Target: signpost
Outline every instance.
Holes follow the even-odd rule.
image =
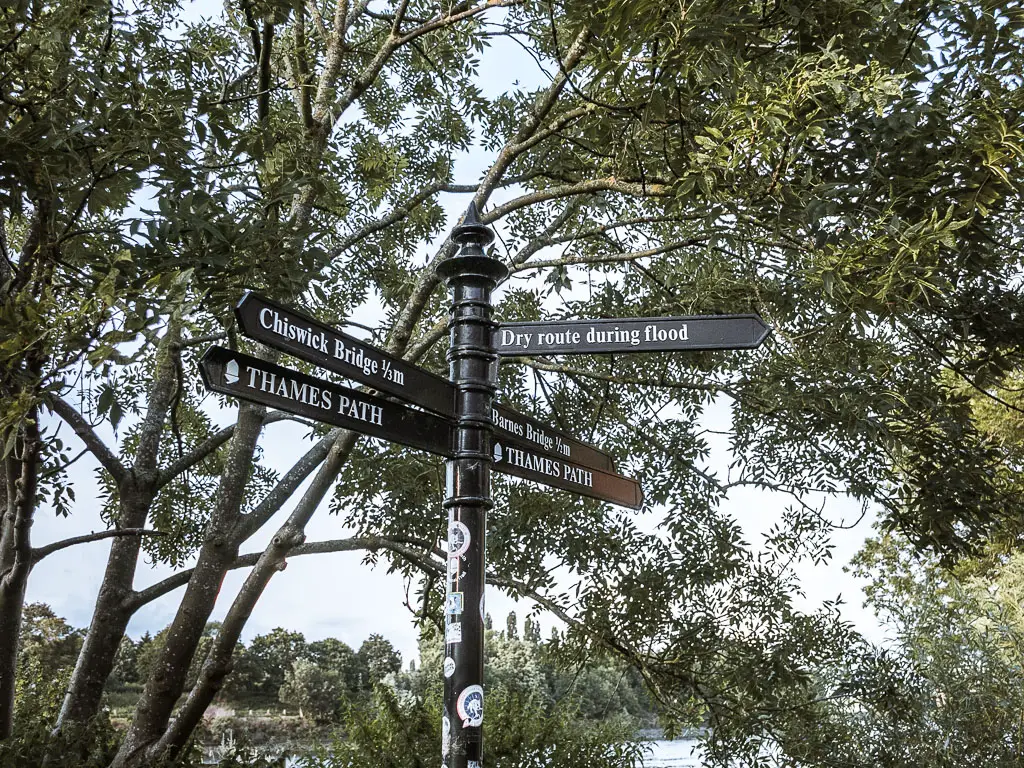
[[[525,443],[533,450],[539,450],[590,468],[614,472],[615,468],[612,458],[604,452],[561,431],[544,424],[540,421],[495,403],[492,407],[492,426],[494,435],[499,439],[512,440]]]
[[[350,336],[305,314],[253,293],[247,293],[236,307],[236,315],[243,334],[274,348],[424,408],[449,417],[455,417],[456,388],[451,382],[374,346]],[[613,470],[612,460],[607,454],[560,431],[502,405],[494,404],[492,408],[496,434],[521,438],[576,461],[598,469]]]
[[[486,514],[492,505],[490,471],[497,471],[635,509],[643,507],[643,493],[637,481],[618,475],[610,455],[553,427],[494,402],[499,357],[757,348],[770,330],[756,314],[585,320],[496,324],[491,318],[493,290],[509,271],[482,249],[494,236],[479,220],[473,204],[451,235],[461,250],[437,269],[451,291],[449,381],[304,314],[248,292],[235,309],[241,331],[253,339],[426,410],[419,410],[224,348],[210,347],[199,363],[206,389],[251,401],[446,457],[446,497],[443,503],[448,519],[444,676],[445,686],[442,737],[443,768],[480,768],[482,762],[483,684],[483,641]]]
[[[446,462],[447,489],[443,506],[448,514],[448,555],[445,608],[444,673],[444,705],[442,725],[442,759],[444,768],[480,768],[482,760],[482,727],[484,716],[484,614],[486,514],[492,506],[490,480],[491,460],[492,404],[497,385],[497,356],[492,344],[492,291],[509,273],[503,263],[485,254],[483,247],[493,239],[491,231],[479,223],[475,205],[471,205],[460,225],[452,233],[453,240],[461,246],[458,254],[439,265],[438,274],[445,280],[451,293],[450,318],[451,345],[448,354],[451,381],[456,389],[455,456]]]
[[[214,345],[200,359],[200,372],[207,389],[262,404],[302,416],[440,455],[449,456],[452,452],[450,423],[440,417],[386,400],[237,352]]]
[[[240,328],[245,335],[279,350],[429,410],[451,417],[455,415],[454,389],[449,382],[434,374],[327,325],[305,314],[252,293],[247,293],[235,309]]]
[[[533,356],[557,354],[632,353],[643,352],[686,351],[756,348],[767,337],[769,329],[757,314],[579,320],[554,322],[501,323],[496,329],[494,343],[499,356]]]
[[[635,509],[641,509],[643,501],[643,494],[638,482],[615,473],[587,467],[540,451],[534,446],[520,439],[496,436],[492,444],[492,458],[497,471]]]

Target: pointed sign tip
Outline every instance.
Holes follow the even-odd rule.
[[[773,329],[758,315],[754,315],[754,321],[755,330],[753,344],[754,347],[760,346],[771,333]]]

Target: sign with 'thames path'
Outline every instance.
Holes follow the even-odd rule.
[[[495,437],[492,442],[493,467],[497,471],[635,509],[641,508],[643,501],[642,491],[637,481],[614,473],[586,467],[539,451],[536,447],[519,439]]]
[[[224,348],[213,346],[200,359],[200,371],[207,389],[279,409],[314,420],[445,456],[451,455],[451,425],[445,419],[296,371]]]

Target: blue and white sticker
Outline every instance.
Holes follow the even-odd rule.
[[[451,657],[446,657],[443,662],[443,673],[445,678],[450,678],[454,674],[455,668],[455,660]]]
[[[470,533],[467,526],[460,521],[450,521],[448,532],[448,541],[449,557],[460,557],[468,550],[471,538]]]
[[[478,761],[467,761],[467,768],[480,768],[480,762]]]
[[[470,685],[459,694],[456,705],[457,714],[462,721],[463,727],[478,727],[482,725],[483,717],[483,690],[481,685]]]
[[[462,642],[462,627],[461,623],[456,622],[447,625],[445,632],[445,640],[446,644],[454,644]]]
[[[463,592],[451,592],[446,597],[445,611],[446,615],[457,615],[463,613]]]

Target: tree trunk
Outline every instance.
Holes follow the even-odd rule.
[[[112,543],[89,629],[76,662],[53,735],[55,747],[59,748],[58,736],[68,725],[85,723],[98,714],[105,684],[114,668],[117,652],[134,609],[129,606],[128,600],[133,594],[134,581],[142,539],[135,536],[115,539]],[[160,445],[169,411],[177,390],[178,343],[181,337],[181,310],[175,310],[171,315],[166,332],[160,342],[146,414],[142,424],[133,469],[126,473],[123,467],[113,469],[120,497],[119,528],[144,528],[155,495]]]
[[[6,508],[0,540],[0,626],[0,739],[7,739],[12,734],[15,704],[15,678],[19,636],[25,592],[31,568],[31,555],[30,530],[37,500],[37,487],[41,446],[37,409],[32,409],[25,419],[21,437],[17,441],[16,450],[20,458],[10,455],[3,461]]]
[[[157,764],[165,758],[175,759],[187,743],[231,670],[233,653],[251,612],[274,574],[284,569],[289,552],[304,541],[304,528],[330,488],[348,457],[355,442],[356,434],[345,431],[334,443],[323,465],[294,511],[276,533],[249,575],[231,606],[209,651],[197,681],[174,721],[160,739],[147,753],[148,764]]]
[[[190,664],[196,652],[208,618],[212,612],[224,577],[237,557],[238,543],[231,534],[238,521],[245,488],[263,421],[264,408],[242,403],[221,481],[216,508],[182,601],[167,633],[167,642],[158,653],[158,657],[138,703],[129,729],[111,768],[149,765],[145,750],[160,738],[166,727],[175,704],[183,691]]]
[[[59,715],[54,736],[72,723],[83,724],[99,713],[105,683],[113,670],[118,649],[133,611],[125,606],[133,591],[133,584],[141,546],[141,537],[124,537],[113,540],[90,625],[78,657]],[[124,489],[121,498],[121,527],[136,528],[144,526],[153,496],[149,493]]]

